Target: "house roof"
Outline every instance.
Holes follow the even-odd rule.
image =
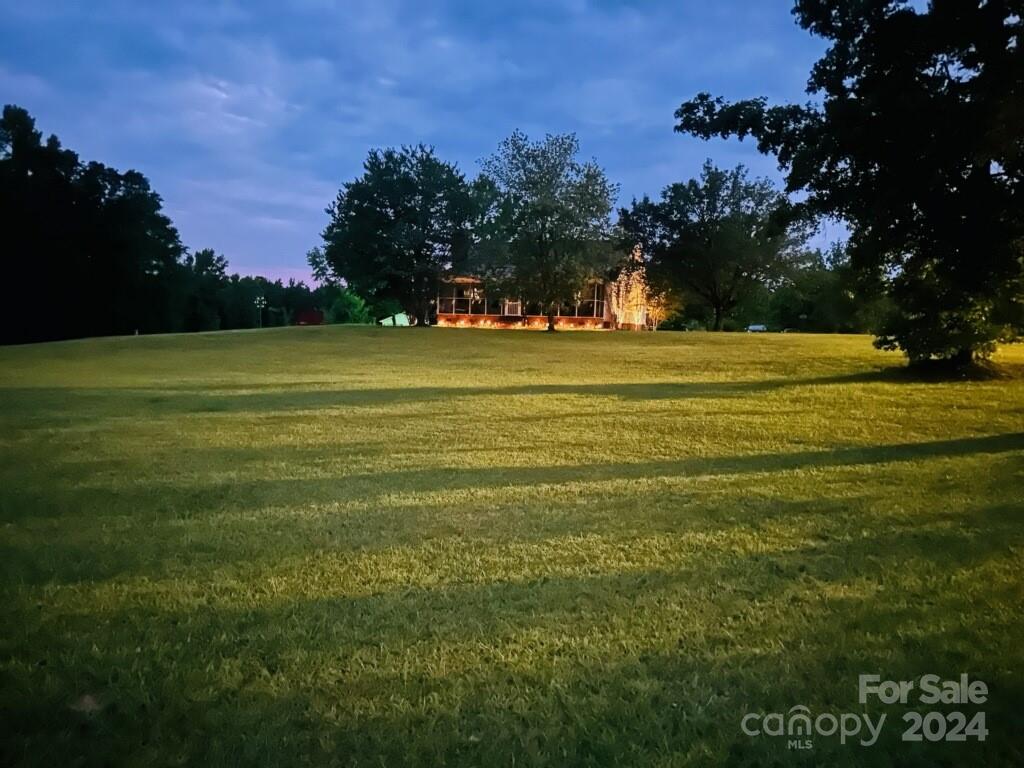
[[[442,277],[441,282],[450,284],[463,285],[483,285],[484,281],[480,278],[464,275],[457,275],[443,278]],[[586,280],[586,284],[604,283],[608,282],[607,278],[591,277]]]

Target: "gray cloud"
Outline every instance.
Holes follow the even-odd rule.
[[[758,156],[749,144],[702,142],[672,134],[672,110],[685,98],[702,89],[738,96],[765,94],[796,99],[819,47],[793,26],[785,6],[733,0],[705,7],[664,1],[632,5],[567,0],[560,2],[491,3],[303,0],[291,3],[184,0],[173,5],[105,0],[70,7],[61,2],[0,0],[7,23],[0,33],[0,87],[6,99],[29,107],[45,132],[54,132],[85,157],[141,170],[152,179],[189,246],[218,248],[238,270],[304,273],[304,252],[317,242],[326,218],[323,212],[341,182],[357,174],[369,147],[425,141],[472,174],[476,163],[515,127],[533,133],[577,131],[585,154],[596,156],[622,184],[624,200],[696,173],[709,153],[726,166],[744,159],[756,172],[773,173],[773,162]]]

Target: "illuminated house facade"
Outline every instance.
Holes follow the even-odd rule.
[[[560,305],[555,321],[556,327],[567,329],[621,329],[642,330],[649,327],[647,307],[648,293],[641,269],[625,272],[614,280],[590,280],[573,302]],[[540,306],[529,304],[518,298],[501,297],[487,294],[483,281],[472,276],[456,276],[442,282],[435,304],[436,324],[442,326],[497,328],[547,328],[547,317]]]

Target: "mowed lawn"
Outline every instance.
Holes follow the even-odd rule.
[[[0,639],[0,763],[50,765],[512,765],[1021,764],[1024,746],[1024,347],[999,352],[1003,378],[948,383],[914,382],[899,374],[902,357],[873,350],[868,337],[678,333],[559,333],[325,327],[80,341],[0,349],[0,556],[4,619]],[[987,712],[988,738],[983,744],[902,744],[904,707],[856,703],[859,673],[897,680],[963,672],[990,685],[988,703],[939,709]],[[871,748],[820,736],[809,751],[787,749],[786,738],[746,737],[739,728],[745,712],[786,712],[801,703],[813,712],[889,714],[880,742]]]

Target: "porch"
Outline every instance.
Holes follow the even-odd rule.
[[[547,328],[547,316],[539,305],[529,304],[517,298],[498,298],[487,295],[480,280],[469,277],[457,277],[441,285],[436,301],[436,322],[437,326],[497,328]],[[606,314],[607,307],[603,282],[594,281],[570,303],[560,305],[554,322],[558,328],[594,330],[611,327]]]

